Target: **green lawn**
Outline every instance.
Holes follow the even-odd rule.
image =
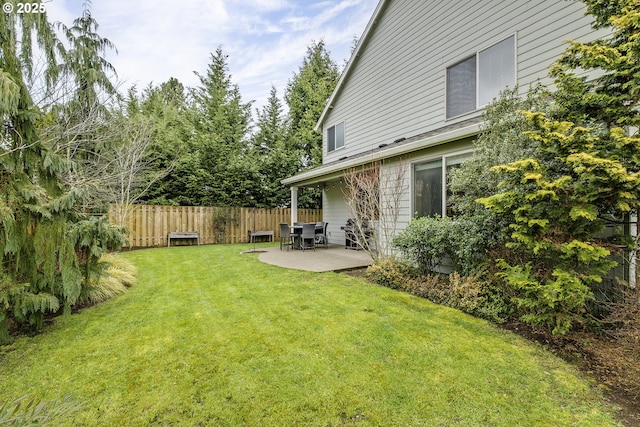
[[[240,254],[247,244],[151,249],[123,254],[138,267],[138,283],[124,295],[69,317],[59,319],[40,336],[18,339],[15,344],[0,351],[0,402],[26,395],[47,400],[69,396],[83,407],[72,416],[67,425],[286,426],[597,426],[617,425],[599,397],[567,364],[518,337],[495,328],[485,322],[419,298],[368,283],[361,279],[334,273],[310,273],[283,269],[259,263],[255,254]]]

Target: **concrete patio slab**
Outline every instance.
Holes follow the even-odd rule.
[[[359,251],[346,249],[341,245],[329,245],[329,248],[321,247],[317,247],[315,251],[311,250],[304,251],[296,250],[280,250],[279,246],[264,248],[260,248],[265,252],[259,253],[259,260],[265,263],[291,269],[304,270],[317,272],[336,271],[367,267],[373,263],[372,258],[364,251]]]

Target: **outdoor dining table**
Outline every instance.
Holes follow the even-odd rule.
[[[293,238],[293,249],[301,249],[301,236],[303,228],[302,223],[297,225],[291,225],[290,228],[291,234]],[[315,234],[322,234],[323,230],[322,227],[318,226],[317,223],[313,223],[315,226]]]

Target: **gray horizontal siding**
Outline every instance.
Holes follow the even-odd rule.
[[[350,211],[344,199],[342,188],[336,184],[332,184],[323,191],[323,221],[328,222],[327,233],[329,243],[344,245],[345,241],[344,235],[344,231],[340,230],[340,227],[345,225],[349,217],[351,217]]]
[[[513,34],[517,34],[517,83],[525,89],[531,83],[546,76],[548,67],[566,46],[566,39],[593,39],[589,18],[584,16],[584,6],[580,3],[561,0],[514,1],[508,2],[497,0],[468,1],[456,6],[452,2],[430,1],[392,0],[378,18],[377,24],[371,29],[368,41],[351,67],[340,93],[334,98],[333,107],[326,116],[323,125],[325,137],[327,128],[339,122],[345,121],[345,148],[324,155],[324,163],[372,149],[382,143],[389,143],[400,137],[408,137],[435,129],[457,120],[445,121],[445,71],[447,67]],[[476,112],[458,119],[463,120],[480,113]]]

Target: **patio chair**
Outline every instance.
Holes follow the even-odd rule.
[[[315,233],[316,241],[316,245],[322,245],[328,248],[327,231],[328,222],[317,222],[316,224]]]
[[[292,247],[295,249],[300,249],[300,238],[302,231],[303,222],[294,222],[292,228],[291,226],[292,232],[291,230],[292,243],[293,241]]]
[[[283,246],[287,246],[287,251],[289,250],[289,246],[293,248],[293,236],[290,232],[289,224],[285,223],[280,223],[280,250],[282,250]]]
[[[315,252],[315,224],[311,223],[312,224],[303,224],[303,227],[300,242],[301,247],[300,247],[303,251],[307,249],[313,249]]]

